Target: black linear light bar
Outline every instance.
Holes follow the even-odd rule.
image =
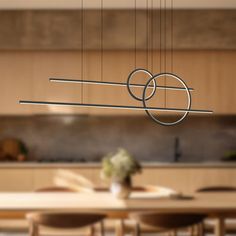
[[[170,108],[163,108],[147,107],[147,108],[135,106],[131,106],[115,105],[96,104],[76,103],[55,102],[38,101],[34,101],[20,100],[19,102],[20,104],[35,105],[45,105],[64,106],[84,107],[107,108],[118,109],[138,110],[146,110],[159,111],[178,112],[183,113],[187,112],[192,113],[197,113],[212,114],[213,112],[214,111],[206,110],[195,110],[191,109],[191,110],[186,109]]]
[[[117,82],[112,82],[100,81],[82,80],[69,79],[55,78],[50,78],[49,80],[50,82],[67,83],[71,83],[88,84],[104,85],[113,86],[126,86],[127,88],[127,83]],[[172,86],[156,86],[157,89],[175,90],[186,90],[185,88]],[[141,84],[130,84],[130,87],[145,87],[145,85]],[[194,89],[192,88],[188,88],[189,91],[194,91]],[[151,88],[155,87],[152,85],[147,86]]]

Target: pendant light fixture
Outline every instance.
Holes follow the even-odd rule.
[[[84,5],[83,0],[81,0],[81,79],[77,80],[73,79],[55,78],[50,78],[49,81],[59,83],[73,83],[81,84],[81,102],[79,103],[58,102],[48,101],[36,101],[20,100],[19,104],[38,105],[67,106],[80,107],[88,107],[101,108],[116,109],[139,110],[145,111],[150,118],[155,122],[161,125],[170,126],[178,124],[184,120],[188,115],[189,113],[206,114],[212,114],[214,111],[206,110],[192,109],[191,106],[192,101],[191,98],[191,92],[195,90],[192,88],[188,88],[187,84],[178,76],[173,73],[173,0],[169,0],[171,4],[171,21],[170,31],[171,33],[171,44],[170,48],[171,60],[171,69],[169,73],[167,70],[167,3],[168,0],[164,0],[164,11],[162,10],[163,0],[159,0],[160,6],[160,23],[159,27],[160,35],[160,72],[156,74],[153,72],[154,64],[154,36],[153,31],[154,25],[153,12],[154,14],[153,0],[151,0],[151,11],[149,11],[149,0],[146,0],[146,18],[147,22],[146,35],[147,39],[146,68],[137,68],[137,0],[134,0],[134,52],[134,70],[129,75],[126,83],[124,82],[119,82],[103,81],[104,47],[104,11],[103,0],[101,0],[101,59],[101,80],[88,80],[84,79]],[[101,104],[84,103],[83,98],[83,85],[90,85],[109,86],[126,87],[128,92],[133,99],[141,102],[141,106],[123,105]],[[170,108],[166,106],[167,94],[165,93],[169,90],[174,91],[185,92],[187,96],[187,104],[186,108]],[[162,112],[179,113],[183,114],[180,118],[173,122],[164,122],[151,113],[157,111]],[[158,94],[157,90],[164,90],[165,97],[164,98],[164,107],[149,106],[147,102],[152,99]],[[145,74],[148,78],[146,84],[137,83],[131,82],[138,74]],[[178,82],[182,86],[168,86],[166,82],[167,77]],[[151,35],[151,71],[149,71],[149,36]],[[142,95],[138,96],[132,92],[131,88],[142,88]],[[149,27],[149,12],[151,12],[151,32],[148,31]],[[160,85],[160,80],[164,78],[164,85]],[[164,66],[164,72],[161,70]],[[163,56],[164,58],[164,64],[163,61]]]

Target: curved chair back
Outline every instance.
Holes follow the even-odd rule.
[[[140,212],[142,213],[134,213],[130,214],[130,217],[135,220],[139,223],[144,224],[148,226],[155,227],[161,230],[165,230],[168,231],[172,230],[176,230],[180,228],[190,227],[190,226],[202,223],[206,216],[205,214],[185,213],[156,213],[158,212],[150,213],[144,213]]]
[[[236,187],[230,186],[207,186],[205,187],[200,188],[195,192],[203,193],[218,192],[232,192],[236,191]]]
[[[40,226],[44,226],[52,228],[65,228],[63,229],[72,228],[79,228],[89,226],[97,223],[102,221],[106,217],[104,214],[76,213],[69,213],[51,212],[47,212],[39,213],[41,212],[37,212],[35,213],[28,213],[26,217],[29,221],[35,225]]]
[[[134,186],[132,187],[132,191],[145,192],[150,192],[148,193],[153,192],[151,193],[156,192],[166,192],[170,193],[174,194],[172,193],[178,193],[174,190],[169,188],[159,186],[151,185],[147,185],[145,186]],[[101,192],[108,192],[109,190],[109,188],[103,187],[97,187],[93,188],[94,191]]]
[[[76,190],[68,187],[54,186],[49,186],[51,187],[46,187],[40,188],[35,190],[35,192],[43,192],[41,193],[46,192],[69,192],[73,193],[74,192],[79,192]]]

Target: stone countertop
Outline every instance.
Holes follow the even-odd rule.
[[[28,162],[24,162],[20,163],[14,162],[9,162],[7,163],[0,163],[0,168],[5,169],[14,169],[14,168],[18,169],[23,168],[21,169],[30,168],[40,169],[55,168],[100,168],[101,164],[96,162],[80,163],[48,163]],[[214,162],[184,163],[178,162],[180,163],[173,163],[153,162],[145,162],[141,163],[144,168],[236,168],[236,162]]]

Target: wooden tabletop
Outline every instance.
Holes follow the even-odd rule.
[[[137,194],[133,194],[129,200],[121,200],[117,199],[107,192],[81,193],[53,193],[0,193],[0,218],[9,219],[24,218],[26,212],[33,211],[72,211],[79,212],[83,211],[102,212],[108,214],[109,217],[118,218],[127,217],[127,213],[134,211],[148,211],[171,212],[194,212],[205,213],[217,219],[217,223],[215,231],[217,236],[225,236],[225,231],[224,218],[233,216],[236,217],[236,193],[207,193],[197,194],[192,198],[181,199],[161,198],[157,196],[149,195],[145,196]]]
[[[236,213],[236,193],[208,193],[196,194],[193,199],[180,199],[160,198],[153,196],[146,197],[134,195],[128,200],[121,200],[117,199],[107,192],[103,192],[99,193],[0,193],[0,212],[15,211],[51,210],[80,211],[82,210],[87,211],[95,210],[100,211],[138,211],[145,210],[152,211],[183,212],[202,212],[210,214]]]

